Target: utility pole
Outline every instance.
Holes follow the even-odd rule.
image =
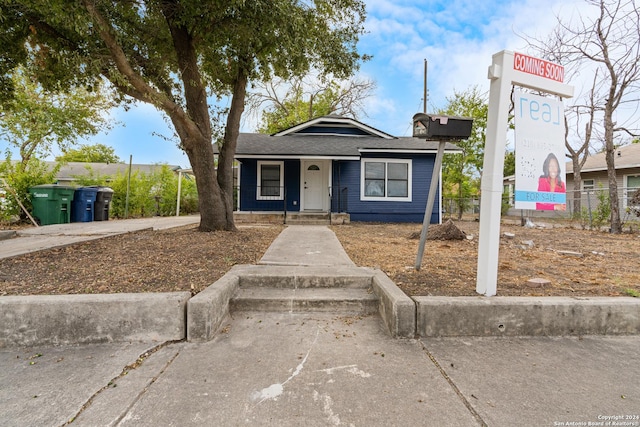
[[[423,111],[426,115],[427,111],[427,98],[428,94],[427,85],[427,73],[428,63],[427,59],[424,59],[424,92],[423,99],[424,103],[423,107]]]

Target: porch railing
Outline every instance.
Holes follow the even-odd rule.
[[[288,214],[291,210],[289,195],[286,186],[245,186],[234,187],[234,210],[238,210],[242,209],[250,211],[277,212],[283,212],[285,223]],[[324,197],[329,197],[329,209],[330,213],[343,213],[348,212],[348,188],[343,186],[332,186],[327,188],[327,192]]]
[[[245,186],[234,186],[234,210],[247,207],[242,205],[255,206],[257,209],[267,211],[281,211],[286,209],[287,199],[286,188],[283,186]]]
[[[348,187],[332,186],[330,190],[330,213],[343,213],[348,212]]]

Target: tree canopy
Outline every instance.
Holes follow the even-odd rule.
[[[470,138],[455,143],[460,148],[461,153],[447,155],[443,160],[443,193],[447,196],[455,199],[458,210],[458,214],[460,218],[470,197],[477,194],[480,174],[482,168],[484,151],[488,106],[487,96],[480,91],[478,87],[472,87],[462,92],[454,91],[453,97],[447,98],[447,105],[437,111],[439,114],[474,118]]]
[[[261,133],[273,134],[301,123],[318,117],[335,114],[357,119],[363,110],[363,101],[370,96],[375,88],[375,82],[363,79],[352,79],[344,81],[331,80],[307,83],[304,78],[296,78],[285,81],[280,79],[257,86],[249,95],[251,109],[256,111],[267,105],[261,112],[261,121],[257,130]]]
[[[150,103],[168,116],[180,140],[180,146],[187,154],[197,182],[201,219],[200,230],[235,229],[233,221],[233,162],[248,82],[302,75],[314,67],[321,75],[332,74],[339,78],[349,77],[365,57],[356,51],[358,36],[364,31],[365,7],[361,0],[316,0],[312,2],[295,0],[219,0],[215,1],[183,0],[151,0],[135,2],[113,2],[101,0],[50,0],[0,0],[1,13],[0,26],[0,76],[4,76],[21,63],[30,63],[39,81],[48,89],[81,86],[92,88],[105,78],[116,89],[118,100],[125,102],[133,100]],[[230,104],[223,135],[213,135],[209,96],[230,96]],[[0,94],[11,97],[15,87],[11,81],[0,78]],[[219,155],[217,172],[214,166],[214,137],[217,143]]]
[[[24,67],[19,67],[13,70],[10,81],[12,97],[0,105],[0,137],[18,150],[23,167],[28,164],[32,156],[44,157],[50,154],[55,145],[64,151],[79,138],[97,133],[110,127],[105,112],[111,105],[107,97],[98,91],[91,92],[83,88],[72,88],[66,92],[55,92],[42,87]]]
[[[74,162],[97,163],[118,163],[122,161],[115,153],[114,148],[103,144],[95,144],[91,145],[83,144],[76,148],[72,148],[65,151],[63,155],[56,157],[56,161],[61,162]]]

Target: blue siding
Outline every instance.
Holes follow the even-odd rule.
[[[240,159],[241,164],[240,185],[240,211],[284,211],[285,201],[287,206],[287,211],[299,211],[300,189],[300,160],[284,160],[284,182],[285,200],[257,200],[257,163],[260,159]]]
[[[332,174],[332,181],[334,196],[342,189],[347,188],[346,192],[342,193],[347,200],[340,203],[350,215],[351,221],[384,222],[412,222],[419,223],[423,221],[435,158],[435,154],[423,155],[402,155],[394,156],[387,154],[369,155],[365,158],[412,159],[412,202],[376,201],[360,201],[360,183],[361,161],[333,161]],[[299,160],[284,160],[284,169],[285,200],[257,200],[256,194],[257,180],[257,159],[237,159],[242,163],[240,181],[240,211],[283,211],[286,202],[287,211],[292,212],[299,211],[300,205],[300,170],[301,164]],[[439,223],[440,195],[437,193],[430,221],[434,223]]]
[[[419,223],[423,221],[435,158],[435,154],[423,155],[408,155],[392,156],[388,154],[366,156],[366,158],[386,158],[411,159],[413,176],[412,183],[412,202],[378,201],[360,201],[360,195],[361,161],[346,161],[334,162],[334,184],[343,187],[348,187],[348,212],[352,221],[385,222],[415,222]],[[440,196],[437,192],[430,223],[439,223]]]

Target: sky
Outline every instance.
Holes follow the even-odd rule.
[[[493,54],[505,50],[527,53],[527,44],[522,35],[542,37],[550,33],[557,22],[556,16],[568,18],[584,7],[584,0],[496,0],[489,2],[473,0],[365,0],[367,9],[366,34],[361,37],[358,47],[361,53],[373,55],[373,59],[362,65],[357,76],[375,81],[378,89],[364,103],[365,115],[359,118],[362,122],[396,136],[409,136],[411,132],[411,121],[414,114],[423,110],[424,60],[428,60],[428,111],[444,107],[448,97],[476,86],[482,91],[488,92],[487,68],[491,63]],[[166,163],[186,168],[190,167],[187,157],[170,139],[174,133],[164,116],[150,105],[140,103],[126,111],[119,109],[111,112],[114,128],[107,133],[102,133],[79,142],[85,144],[101,143],[113,147],[121,160],[138,164]],[[255,132],[257,118],[245,115],[241,131]]]

